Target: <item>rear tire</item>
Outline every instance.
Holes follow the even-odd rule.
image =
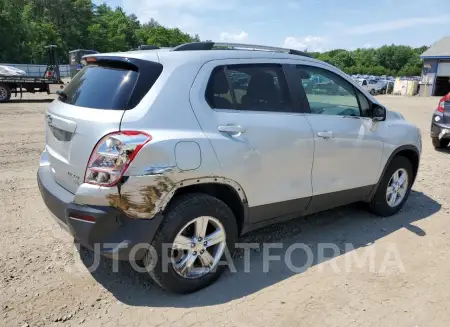
[[[156,258],[152,258],[152,250],[146,254],[143,261],[146,267],[153,267],[153,269],[148,268],[149,273],[153,280],[163,288],[169,291],[182,294],[194,292],[208,286],[217,280],[227,267],[223,265],[212,265],[213,269],[206,268],[203,273],[192,272],[192,274],[183,276],[180,270],[179,265],[185,266],[181,262],[189,261],[188,257],[196,252],[196,258],[191,265],[198,270],[204,269],[204,258],[200,253],[201,249],[205,255],[211,255],[208,257],[224,262],[226,252],[217,252],[222,245],[228,247],[229,253],[233,252],[237,235],[237,227],[236,220],[230,208],[217,198],[201,193],[184,194],[167,208],[163,221],[151,244],[155,250]],[[207,237],[222,229],[224,234],[224,243],[218,243],[218,247],[211,245],[207,248],[196,248],[206,244]],[[179,261],[173,262],[176,239],[180,239],[181,232],[185,240],[188,239],[190,245],[196,242],[192,249],[176,250]],[[205,217],[210,218],[213,224],[208,223],[203,240],[197,240],[196,234],[197,230],[196,221]],[[183,231],[193,231],[194,237]],[[169,248],[163,244],[173,244]]]
[[[435,148],[438,149],[446,148],[450,143],[450,140],[446,139],[441,139],[434,137],[432,139],[432,143]]]
[[[371,89],[373,90],[370,90],[370,94],[373,95],[377,94],[376,93],[375,89]]]
[[[384,217],[391,216],[397,213],[403,207],[409,196],[414,179],[413,174],[413,170],[411,162],[406,158],[402,156],[396,156],[391,162],[385,172],[374,196],[371,202],[369,203],[370,209],[374,214]],[[405,188],[398,188],[398,194],[397,191],[397,185],[394,186],[394,174],[398,173],[400,172],[399,176],[404,176],[406,173],[405,180],[407,184]],[[393,196],[394,195],[388,191],[395,191],[396,198],[391,201]]]
[[[1,83],[0,84],[0,103],[4,103],[9,101],[11,96],[11,90],[8,85]]]

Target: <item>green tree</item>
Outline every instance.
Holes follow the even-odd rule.
[[[61,63],[68,63],[68,51],[80,48],[96,50],[100,52],[128,51],[142,44],[152,44],[162,46],[175,46],[185,42],[199,41],[198,35],[192,36],[177,29],[166,28],[162,26],[152,18],[147,22],[142,24],[135,15],[128,15],[119,7],[113,9],[105,4],[95,6],[91,0],[0,0],[0,30],[2,34],[0,41],[0,61],[14,63],[45,63],[47,59],[45,46],[52,44],[59,46],[57,52]]]
[[[173,47],[181,44],[190,42],[199,41],[199,37],[197,35],[193,37],[188,34],[183,32],[177,28],[170,29],[161,26],[157,26],[150,29],[147,41],[148,44],[154,45],[162,47]]]
[[[413,48],[405,46],[388,45],[390,46],[383,46],[377,49],[357,49],[353,51],[348,51],[340,49],[330,51],[322,53],[309,53],[314,57],[318,59],[329,63],[336,66],[345,72],[349,74],[390,75],[398,75],[411,76],[420,75],[422,64],[420,56],[428,47]]]
[[[0,62],[21,63],[45,63],[47,59],[45,46],[53,44],[58,46],[58,55],[61,63],[68,63],[68,51],[80,48],[96,50],[100,52],[128,51],[142,45],[147,44],[164,47],[173,47],[183,43],[200,41],[199,35],[190,35],[177,28],[166,28],[150,17],[147,22],[141,23],[135,15],[128,15],[119,7],[113,8],[105,4],[95,5],[92,0],[0,0]],[[422,67],[422,62],[419,57],[428,47],[413,48],[406,46],[386,45],[376,49],[357,49],[353,51],[338,49],[322,53],[310,53],[312,56],[336,66],[345,72],[351,74],[394,75],[419,75]]]
[[[0,62],[7,62],[16,57],[19,62],[25,60],[26,56],[24,51],[26,47],[26,38],[27,34],[26,30],[21,22],[25,0],[19,0],[15,1],[7,0],[0,0],[0,29],[1,33],[0,42]]]
[[[378,61],[379,65],[385,67],[394,71],[398,71],[407,64],[410,59],[415,55],[413,49],[407,46],[398,46],[393,45],[389,46],[383,46],[375,51],[378,53],[376,54]]]

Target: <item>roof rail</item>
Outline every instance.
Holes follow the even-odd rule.
[[[160,49],[160,47],[152,45],[141,45],[136,49],[141,50],[149,50]]]
[[[200,50],[212,50],[215,44],[214,42],[194,42],[190,43],[186,43],[178,46],[172,49],[172,51],[181,51]]]
[[[192,43],[188,43],[177,46],[171,51],[179,51],[202,50],[211,50],[215,47],[219,47],[223,48],[234,49],[260,50],[265,51],[279,52],[302,56],[311,57],[311,55],[305,52],[292,49],[283,48],[279,47],[275,47],[260,45],[233,43],[211,42],[194,42]]]

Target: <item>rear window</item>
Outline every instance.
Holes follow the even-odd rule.
[[[107,60],[103,61],[99,60],[98,64],[85,66],[72,80],[68,86],[64,89],[64,94],[60,96],[60,100],[68,104],[77,106],[97,109],[124,110],[134,108],[142,99],[151,88],[162,72],[162,65],[157,63],[134,60],[133,64]]]

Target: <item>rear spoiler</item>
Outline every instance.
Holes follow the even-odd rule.
[[[87,65],[98,65],[110,67],[113,67],[137,71],[139,70],[138,59],[129,58],[125,57],[111,56],[87,55],[82,58],[82,63],[83,67]]]

